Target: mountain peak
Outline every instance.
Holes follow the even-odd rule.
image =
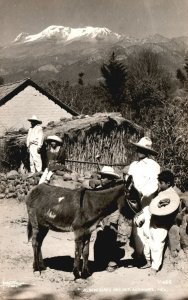
[[[19,34],[13,42],[16,43],[26,43],[31,42],[29,43],[47,40],[51,40],[64,41],[64,42],[76,39],[93,40],[95,40],[100,41],[100,40],[113,42],[111,41],[117,41],[121,39],[120,35],[111,31],[110,29],[106,28],[88,26],[83,28],[73,28],[61,26],[53,25],[51,25],[42,31],[36,34],[32,35],[31,35],[27,33],[23,33]]]

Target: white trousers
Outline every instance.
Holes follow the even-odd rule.
[[[147,261],[150,261],[150,237],[149,226],[149,222],[146,222],[146,219],[145,222],[141,227],[137,227],[134,223],[133,228],[133,232],[135,247],[135,249],[137,256],[141,256],[143,253]]]
[[[152,268],[158,271],[162,263],[165,243],[168,232],[167,228],[158,227],[153,224],[150,225],[150,218],[148,214],[147,208],[144,209],[145,219],[145,223],[141,226],[143,227],[138,227],[134,224],[133,230],[135,246],[135,249],[138,256],[144,254],[145,257],[147,261],[152,261]]]
[[[149,207],[148,205],[143,208],[143,214],[141,214],[137,219],[144,220],[144,224],[140,227],[138,227],[135,225],[133,225],[133,234],[135,246],[135,249],[137,256],[141,256],[143,253],[146,259],[146,260],[150,261],[150,222],[151,216],[149,211]]]
[[[49,181],[53,173],[52,171],[48,171],[48,168],[46,168],[43,173],[40,179],[39,184],[44,183],[46,180]]]
[[[42,164],[41,155],[37,152],[38,146],[33,144],[31,144],[29,148],[30,154],[30,167],[31,173],[41,172],[42,168]]]
[[[152,268],[158,271],[162,263],[164,247],[165,245],[165,241],[167,236],[168,230],[165,228],[158,228],[154,226],[151,226],[150,229],[150,244],[151,252],[152,264]]]

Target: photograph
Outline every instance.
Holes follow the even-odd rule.
[[[188,106],[188,0],[0,0],[1,31],[0,36],[0,239],[0,299],[5,300],[188,300]]]

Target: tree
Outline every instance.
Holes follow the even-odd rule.
[[[178,70],[177,68],[177,71],[176,76],[180,83],[182,88],[186,90],[188,90],[188,57],[185,57],[185,63],[183,67],[184,70],[182,71],[183,70],[179,68]]]
[[[101,86],[105,89],[109,97],[111,104],[115,107],[119,108],[124,101],[124,96],[125,87],[127,79],[127,71],[125,66],[120,62],[117,59],[114,52],[113,52],[110,58],[108,63],[104,63],[101,67],[101,71],[103,78],[103,82],[101,82]]]
[[[4,78],[0,76],[0,85],[3,85],[4,83]]]
[[[186,95],[181,97],[177,96],[170,98],[158,112],[155,117],[153,124],[150,128],[153,134],[152,139],[154,143],[155,148],[158,152],[158,161],[161,167],[162,168],[171,169],[176,175],[176,182],[179,187],[183,187],[184,181],[187,177],[188,157],[187,153],[188,145],[187,134],[188,136],[188,128],[186,125],[188,121],[188,106],[187,104],[188,100]]]
[[[186,77],[188,78],[188,57],[186,57],[185,60],[184,69],[186,73]]]
[[[83,79],[84,74],[85,73],[81,72],[77,75],[79,75],[78,82],[78,84],[83,85],[84,84]]]
[[[45,85],[41,83],[42,86],[61,101],[76,111],[81,114],[92,114],[98,112],[107,111],[111,111],[111,107],[107,99],[103,88],[99,85],[83,85],[77,84],[71,85],[69,81],[63,82],[53,80]]]
[[[129,91],[131,100],[130,103],[133,114],[132,116],[137,122],[141,122],[142,125],[146,124],[150,124],[153,120],[153,115],[156,113],[157,107],[162,107],[168,96],[170,92],[172,85],[171,78],[169,72],[165,69],[160,61],[160,55],[156,53],[150,49],[143,49],[130,55],[127,60],[128,68],[128,78],[127,87]]]
[[[177,69],[176,76],[178,80],[179,80],[183,88],[185,87],[186,77],[186,76],[182,70],[181,69]]]

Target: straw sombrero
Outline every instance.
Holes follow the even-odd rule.
[[[167,197],[162,198],[158,197],[158,196],[151,201],[149,208],[151,214],[159,216],[163,216],[168,215],[172,213],[178,209],[180,203],[179,196],[175,197],[175,195],[173,195],[173,198]]]
[[[59,137],[55,135],[51,136],[48,136],[46,140],[47,142],[51,141],[49,142],[54,141],[55,141],[61,144],[63,143],[62,139]]]
[[[137,147],[141,148],[145,150],[147,150],[147,152],[153,155],[157,155],[157,153],[152,147],[152,142],[150,138],[148,137],[142,137],[137,143],[131,142],[131,144],[135,145]]]
[[[115,172],[113,168],[109,166],[104,166],[101,171],[98,172],[99,174],[104,175],[109,175],[114,177],[115,178],[120,178],[120,176],[116,173]]]
[[[33,122],[35,122],[40,124],[43,122],[36,117],[38,116],[33,115],[32,117],[28,119],[28,121]]]

